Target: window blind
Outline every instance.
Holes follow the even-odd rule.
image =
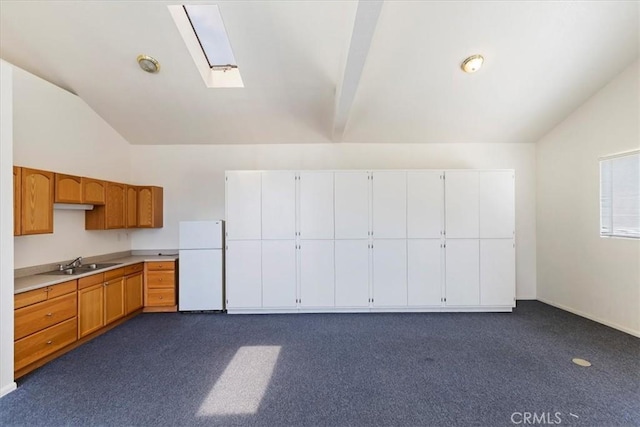
[[[636,151],[600,159],[600,236],[640,238],[640,151]]]

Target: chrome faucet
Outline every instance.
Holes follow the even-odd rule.
[[[63,270],[71,268],[77,268],[81,266],[82,264],[82,256],[78,257],[69,263],[65,265],[60,264],[59,267],[60,270]]]

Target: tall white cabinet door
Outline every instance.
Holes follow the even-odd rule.
[[[228,171],[226,175],[226,227],[227,239],[234,240],[261,240],[261,173],[250,171]]]
[[[335,239],[368,239],[369,227],[369,174],[366,172],[335,172],[334,176],[335,184]]]
[[[296,291],[296,247],[295,240],[262,240],[262,306],[265,308],[295,308],[297,296]]]
[[[334,239],[334,177],[333,172],[321,171],[323,172],[301,172],[299,182],[299,208],[300,212],[299,221],[300,238],[305,239]]]
[[[479,179],[477,171],[445,171],[445,212],[446,238],[479,238]]]
[[[270,171],[268,172],[262,172],[262,194],[261,198],[262,216],[262,239],[295,239],[296,213],[296,186],[295,173],[287,171]]]
[[[460,239],[458,240],[447,240],[446,245],[446,265],[445,269],[446,303],[447,306],[477,306],[480,302],[479,273],[479,239]]]
[[[369,244],[368,240],[335,240],[335,305],[338,307],[367,307],[369,304]]]
[[[407,241],[408,263],[408,306],[440,306],[442,303],[442,274],[443,250],[440,239],[410,239]]]
[[[372,214],[373,226],[372,230],[374,238],[382,239],[391,238],[406,238],[407,234],[407,181],[406,172],[402,171],[381,171],[372,173]]]
[[[513,171],[481,171],[479,174],[479,187],[480,195],[479,200],[480,234],[480,238],[513,238],[515,227],[515,183]]]
[[[227,241],[227,245],[225,262],[226,278],[226,288],[227,308],[231,309],[242,308],[260,308],[262,304],[261,263],[261,240],[253,240],[251,241]]]
[[[444,229],[444,183],[442,171],[409,171],[407,174],[407,230],[409,238],[440,238],[441,233]]]
[[[484,306],[514,306],[515,290],[515,251],[513,239],[482,239],[480,243],[480,303]]]
[[[373,244],[373,305],[376,307],[390,307],[407,306],[407,239],[390,239],[388,240],[375,240]]]
[[[304,308],[324,308],[333,307],[335,303],[334,280],[334,242],[331,240],[304,240],[300,242],[300,305]]]

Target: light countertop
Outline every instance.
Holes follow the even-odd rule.
[[[22,277],[14,280],[14,294],[25,292],[69,281],[123,267],[129,265],[143,262],[166,261],[174,261],[178,259],[178,255],[168,255],[164,256],[152,255],[136,255],[106,260],[100,262],[117,263],[117,265],[90,272],[74,275],[55,275],[39,274]]]

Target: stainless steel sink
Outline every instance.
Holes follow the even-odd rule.
[[[97,270],[114,266],[119,265],[119,263],[95,263],[91,264],[81,265],[82,266],[76,268],[76,270],[84,270],[88,271]]]
[[[103,269],[121,264],[119,263],[94,263],[92,264],[82,265],[79,267],[63,269],[64,270],[55,270],[43,273],[40,273],[40,275],[73,275],[82,274]]]

